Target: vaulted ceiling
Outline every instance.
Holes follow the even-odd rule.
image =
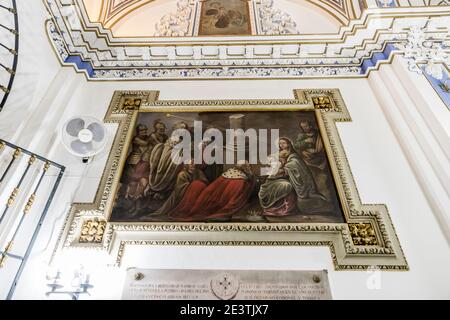
[[[196,36],[195,23],[201,10],[200,6],[209,1],[189,0],[82,0],[83,7],[91,22],[100,22],[105,29],[110,29],[115,36],[120,37],[140,36],[138,37],[162,36],[157,26],[158,22],[174,18],[169,23],[173,25],[186,25],[185,31],[181,33],[165,31],[162,35],[179,36]],[[261,7],[270,5],[270,14],[273,21],[277,20],[277,12],[284,17],[288,15],[297,27],[286,30],[281,29],[280,34],[310,34],[337,33],[340,27],[347,24],[360,13],[359,4],[355,9],[351,0],[278,0],[274,1],[266,0],[247,0],[251,20],[261,20]],[[254,22],[253,34],[275,34],[265,32]],[[183,7],[187,8],[190,12],[183,11]]]
[[[447,4],[424,4],[424,1],[445,1],[441,0],[360,0],[369,7],[360,12],[349,3],[327,0],[326,4],[348,16],[359,16],[345,23],[337,15],[309,0],[151,0],[46,0],[50,17],[47,23],[48,35],[62,63],[73,66],[89,78],[97,80],[124,79],[246,78],[363,77],[381,63],[390,59],[418,35],[448,52],[450,15]],[[411,7],[412,1],[422,1],[421,7]],[[395,7],[384,5],[390,1],[395,1]]]

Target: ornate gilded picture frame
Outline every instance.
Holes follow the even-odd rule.
[[[116,91],[113,97],[104,121],[118,126],[101,181],[93,203],[74,203],[71,208],[57,250],[69,250],[75,248],[94,248],[107,251],[119,266],[127,246],[139,245],[261,246],[329,246],[335,270],[355,270],[375,267],[386,270],[408,270],[408,266],[386,206],[382,204],[362,204],[335,123],[352,121],[338,89],[318,89],[316,90],[294,90],[294,99],[264,100],[158,100],[159,91]],[[322,138],[324,148],[344,218],[338,222],[222,222],[120,221],[111,218],[116,196],[120,188],[123,171],[136,130],[136,125],[140,114],[144,112],[174,113],[179,112],[265,112],[268,111],[288,111],[313,112]]]

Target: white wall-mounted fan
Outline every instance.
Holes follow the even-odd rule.
[[[72,118],[66,122],[62,128],[62,142],[68,151],[77,156],[82,157],[84,163],[86,162],[92,157],[102,151],[106,142],[106,130],[103,123],[97,119],[87,116],[81,116]]]

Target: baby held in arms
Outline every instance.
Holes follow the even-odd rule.
[[[283,169],[286,163],[287,163],[287,159],[290,153],[289,151],[285,150],[284,150],[280,152],[279,151],[278,158],[274,156],[269,161],[271,165],[271,171],[268,178],[271,179],[277,179],[286,176],[286,173],[284,169]]]

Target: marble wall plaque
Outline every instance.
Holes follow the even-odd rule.
[[[229,300],[233,299],[240,300],[309,300],[332,299],[328,279],[327,271],[283,271],[217,270],[166,270],[130,268],[127,273],[122,299],[131,300]]]

